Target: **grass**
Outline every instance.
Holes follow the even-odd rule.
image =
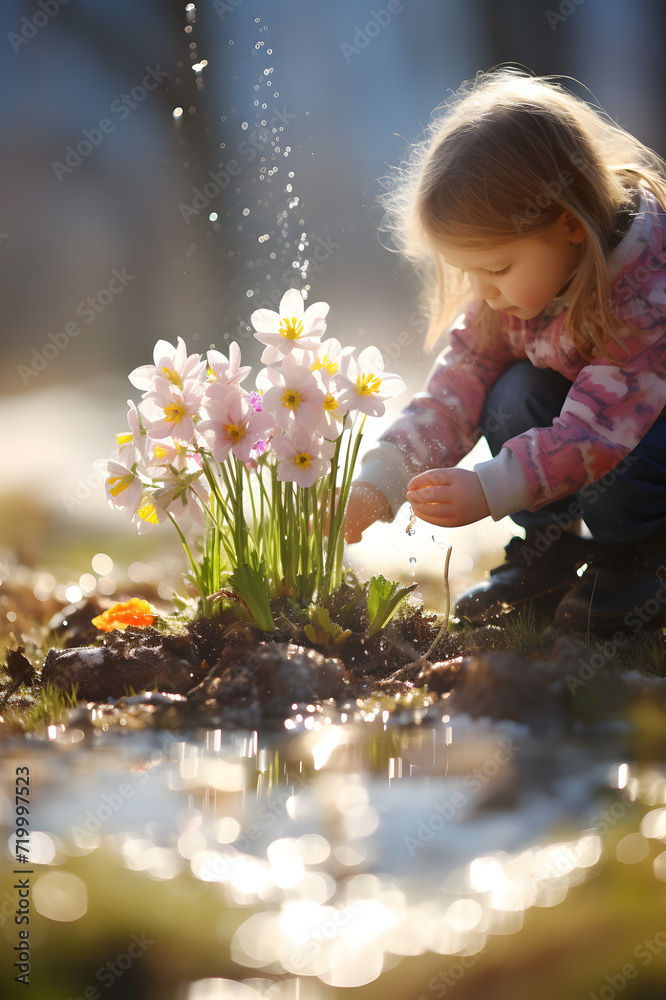
[[[32,705],[22,711],[21,727],[26,732],[34,732],[50,724],[58,724],[77,703],[77,686],[73,687],[69,693],[63,691],[49,684],[44,688],[40,689]]]

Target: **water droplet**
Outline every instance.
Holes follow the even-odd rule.
[[[248,122],[243,122],[241,126],[241,127],[243,130],[247,130],[249,126]]]
[[[416,561],[416,557],[412,556],[413,557],[409,557],[409,562],[412,567],[415,566],[417,559]]]
[[[250,212],[249,208],[244,208],[242,211],[243,216],[248,216]]]

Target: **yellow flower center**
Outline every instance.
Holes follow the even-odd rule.
[[[180,375],[176,372],[166,366],[162,366],[162,374],[173,384],[180,389],[182,389],[182,381]]]
[[[338,407],[338,402],[330,393],[325,397],[324,404],[324,409],[328,411],[335,411]]]
[[[285,389],[281,397],[281,405],[289,409],[296,410],[301,405],[300,394],[299,390],[289,389]]]
[[[163,446],[155,445],[153,452],[154,458],[159,460],[167,456],[169,450]]]
[[[282,336],[290,340],[297,340],[299,336],[303,333],[303,323],[296,318],[298,317],[282,317],[281,319],[279,331]]]
[[[164,409],[165,419],[167,423],[177,423],[186,416],[186,411],[184,405],[175,402],[167,405]]]
[[[356,384],[358,393],[362,396],[371,395],[379,392],[381,384],[381,379],[373,374],[372,373],[364,374],[358,375]]]
[[[234,443],[236,443],[242,439],[245,433],[245,429],[234,424],[230,424],[228,425],[223,425],[227,433]]]
[[[296,464],[303,469],[307,469],[311,462],[311,456],[307,453],[302,453],[297,455],[295,459]]]
[[[155,506],[148,498],[144,498],[142,502],[142,506],[138,508],[137,514],[145,521],[152,524],[158,524],[158,519]]]
[[[208,381],[217,381],[217,376],[215,372],[214,372],[212,368],[208,367],[207,371],[207,375]]]
[[[321,359],[314,362],[311,369],[314,372],[320,369],[325,369],[331,377],[337,372],[338,368],[337,363],[333,361],[326,355],[321,358]]]
[[[116,436],[118,446],[120,447],[129,443],[132,441],[133,436],[131,432],[127,432],[125,433],[117,433]]]
[[[109,477],[108,482],[109,491],[112,496],[116,497],[131,485],[135,478],[135,476],[131,473],[120,476],[115,476]]]

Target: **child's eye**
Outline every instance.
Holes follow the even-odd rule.
[[[490,271],[492,272],[489,272],[495,276],[503,276],[507,274],[511,268],[511,264],[500,271]]]

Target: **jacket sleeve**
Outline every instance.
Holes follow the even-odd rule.
[[[630,359],[620,367],[602,358],[596,359],[580,371],[567,396],[560,414],[549,427],[531,429],[504,443],[516,456],[526,478],[532,499],[530,510],[536,510],[553,501],[572,494],[608,473],[630,454],[660,415],[666,402],[666,320],[662,317],[661,324],[639,332],[629,330]]]
[[[515,359],[504,336],[497,334],[490,348],[479,349],[474,320],[480,305],[475,302],[448,330],[450,345],[438,357],[427,379],[424,391],[416,394],[364,458],[357,480],[372,483],[380,488],[390,503],[394,516],[405,498],[406,487],[412,477],[431,468],[455,466],[472,448],[480,435],[479,426],[483,405],[490,390],[500,375]]]

